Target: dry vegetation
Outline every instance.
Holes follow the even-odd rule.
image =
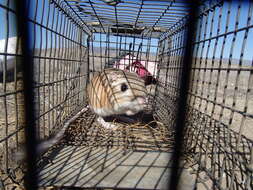
[[[162,123],[158,121],[150,115],[144,115],[140,114],[136,119],[136,122],[131,124],[120,121],[111,120],[111,122],[118,127],[112,130],[104,128],[100,124],[96,122],[96,116],[89,110],[88,110],[74,122],[70,126],[65,133],[65,137],[62,143],[70,145],[90,147],[97,147],[101,146],[103,147],[112,146],[121,147],[127,151],[127,149],[142,150],[158,150],[169,151],[173,144],[173,131],[170,131],[169,128]],[[145,120],[140,118],[145,118],[146,122],[142,122]]]

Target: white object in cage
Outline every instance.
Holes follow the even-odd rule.
[[[16,37],[12,37],[8,38],[8,42],[6,39],[1,39],[0,42],[0,52],[3,53],[11,54],[15,54],[19,53],[17,51],[17,45],[18,37],[14,36]],[[3,61],[4,59],[4,55],[0,55],[0,61]],[[14,56],[7,56],[7,60],[8,59],[14,58]],[[7,50],[5,53],[5,49],[6,43],[8,43],[7,46]],[[20,50],[20,40],[19,42],[19,52]]]
[[[156,62],[143,60],[140,60],[136,57],[130,54],[128,54],[118,61],[116,61],[113,63],[113,67],[116,68],[118,68],[122,70],[126,70],[132,72],[136,72],[140,77],[146,79],[144,78],[152,76],[155,79],[157,75],[157,66]]]

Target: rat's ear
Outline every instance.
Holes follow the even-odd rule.
[[[107,75],[109,82],[113,82],[119,79],[120,78],[122,78],[122,74],[120,74],[116,72],[109,72],[111,73],[107,73]]]

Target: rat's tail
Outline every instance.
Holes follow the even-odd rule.
[[[88,107],[85,107],[73,117],[64,124],[64,125],[57,134],[50,138],[39,143],[38,144],[36,147],[36,152],[38,157],[39,156],[46,152],[48,149],[55,145],[61,140],[64,135],[65,132],[67,128],[70,124],[71,123],[79,117],[80,115],[88,110]],[[24,161],[26,157],[26,152],[25,147],[26,146],[22,145],[19,151],[15,152],[12,158],[14,158],[16,162],[20,162]]]

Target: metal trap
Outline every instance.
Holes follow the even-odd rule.
[[[116,130],[106,129],[96,122],[94,114],[89,109],[74,121],[70,125],[66,130],[63,138],[56,148],[59,152],[55,153],[54,148],[44,157],[40,163],[39,172],[39,185],[44,186],[53,186],[68,187],[73,186],[81,188],[87,188],[91,187],[102,188],[123,188],[146,189],[166,189],[168,185],[168,178],[171,172],[173,144],[175,143],[174,136],[172,130],[168,130],[168,126],[165,126],[157,121],[153,120],[148,123],[140,123],[130,124],[114,122],[118,127]],[[193,189],[195,183],[196,177],[192,169],[188,168],[193,165],[192,155],[187,155],[188,159],[182,159],[180,170],[180,189]]]
[[[25,0],[0,0],[0,107],[0,189],[8,190],[14,188],[41,189],[197,189],[242,190],[253,189],[253,129],[253,69],[252,54],[253,24],[252,26],[253,5],[251,1],[232,1],[212,0],[208,1],[162,0]],[[135,72],[144,80],[149,94],[149,113],[139,113],[134,124],[115,121],[119,127],[115,130],[103,129],[96,121],[96,116],[87,108],[86,87],[93,75],[105,68],[115,68]],[[37,157],[38,142],[52,142],[43,144],[49,149]],[[26,151],[24,161],[20,163],[15,156],[24,147]]]

